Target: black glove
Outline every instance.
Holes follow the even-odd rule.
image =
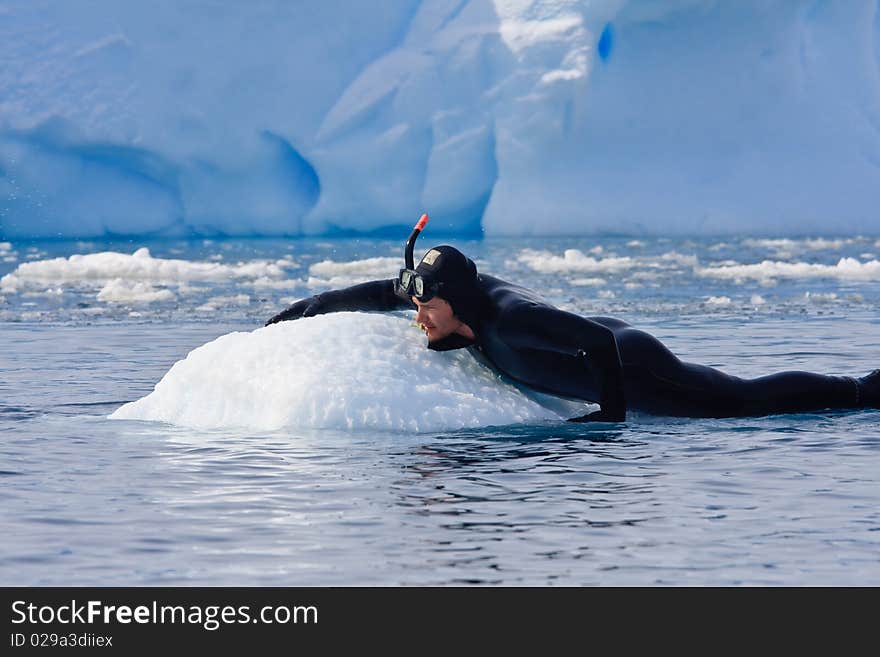
[[[580,423],[587,422],[609,422],[613,423],[625,421],[625,411],[621,412],[609,412],[599,409],[601,410],[596,411],[577,417],[568,419],[567,422],[576,422]]]
[[[298,301],[285,310],[269,319],[264,326],[283,321],[298,319],[304,317],[311,317],[322,312],[323,306],[319,295],[318,295]]]

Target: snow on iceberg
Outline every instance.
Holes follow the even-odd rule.
[[[282,323],[251,331],[227,334],[190,352],[186,358],[176,363],[149,394],[116,410],[109,418],[160,421],[197,428],[242,428],[273,431],[284,427],[358,429],[422,432],[560,419],[558,415],[520,393],[476,361],[467,351],[436,352],[425,349],[425,336],[407,318],[396,315],[353,313],[338,313]]]
[[[230,3],[216,12],[193,0],[144,4],[97,0],[88,4],[4,0],[0,13],[0,239],[150,235],[291,235],[365,231],[411,223],[423,210],[431,211],[434,231],[497,234],[649,233],[876,234],[880,231],[880,21],[877,0],[817,3],[813,0],[718,2],[707,0],[398,0],[382,4],[331,0],[320,3]]]

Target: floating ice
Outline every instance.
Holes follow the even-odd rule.
[[[269,262],[259,261],[229,265],[212,262],[194,262],[185,260],[153,258],[147,248],[140,248],[130,255],[116,252],[104,252],[84,255],[80,254],[20,264],[14,271],[0,279],[0,289],[13,292],[22,287],[52,284],[84,284],[106,285],[112,281],[140,282],[161,285],[169,285],[198,282],[217,283],[233,280],[260,284],[264,281],[280,281],[284,275],[283,266],[288,266],[288,261]],[[111,289],[107,291],[108,298],[116,293]]]
[[[804,296],[805,301],[816,304],[821,304],[834,303],[839,301],[837,293],[816,293],[807,291]]]
[[[313,264],[309,268],[309,277],[306,284],[310,287],[325,287],[334,288],[346,286],[370,280],[385,278],[394,278],[397,274],[402,262],[400,257],[374,257],[365,259],[343,262],[338,262],[327,260]]]
[[[121,407],[109,417],[116,419],[152,420],[199,428],[241,428],[269,430],[291,427],[362,429],[421,432],[558,419],[558,415],[520,393],[474,359],[466,350],[436,352],[425,349],[425,336],[412,325],[410,318],[395,314],[338,313],[276,324],[253,331],[227,334],[190,352],[186,358],[176,363],[147,396]]]
[[[661,254],[660,259],[665,263],[672,263],[676,265],[681,265],[689,267],[697,266],[698,262],[697,256],[692,254],[682,254],[675,251]]]
[[[836,265],[827,265],[798,262],[792,263],[766,260],[760,263],[744,265],[728,265],[712,267],[696,268],[695,273],[699,276],[735,280],[752,279],[760,281],[771,281],[777,278],[829,278],[867,281],[880,280],[880,261],[874,260],[863,263],[853,258],[841,258]]]
[[[601,258],[593,258],[576,249],[566,249],[561,257],[546,250],[523,249],[513,262],[507,264],[523,263],[536,272],[548,274],[586,273],[597,274],[614,274],[632,270],[629,278],[652,279],[659,278],[661,272],[677,271],[684,267],[690,269],[698,265],[698,257],[692,254],[683,254],[673,251],[657,255],[623,256],[611,255]],[[576,277],[569,282],[575,285],[592,285],[601,284],[602,277]],[[602,247],[596,247],[590,251],[598,254],[602,251]]]
[[[62,297],[64,293],[63,288],[59,287],[57,288],[48,288],[44,290],[34,291],[30,291],[22,294],[22,298],[55,297]]]
[[[99,301],[115,303],[149,303],[161,301],[170,301],[176,298],[173,292],[167,289],[156,289],[149,283],[125,280],[117,278],[108,282],[96,296]]]
[[[633,258],[614,256],[598,259],[587,256],[578,249],[566,249],[561,257],[547,251],[538,251],[530,249],[524,249],[517,257],[518,261],[524,263],[535,271],[542,273],[567,273],[571,272],[598,273],[612,273],[622,271],[635,266],[636,262]]]
[[[374,257],[365,259],[342,262],[337,262],[330,260],[326,260],[313,264],[309,268],[310,275],[327,278],[337,276],[362,276],[379,277],[396,273],[396,269],[400,267],[400,258],[394,257]]]
[[[234,306],[241,307],[249,305],[252,301],[250,296],[245,294],[239,294],[237,295],[232,295],[212,297],[204,304],[198,307],[198,310],[215,310],[221,307],[227,307]]]
[[[770,251],[774,257],[791,260],[797,257],[820,251],[827,251],[838,252],[847,247],[859,244],[870,244],[869,239],[862,237],[829,239],[825,238],[805,238],[797,239],[783,238],[763,239],[749,238],[742,240],[742,245],[749,248],[764,249]]]
[[[820,238],[807,238],[801,239],[779,238],[766,239],[749,238],[742,241],[743,246],[765,248],[791,252],[797,252],[807,250],[836,250],[859,242],[859,238],[832,239]]]

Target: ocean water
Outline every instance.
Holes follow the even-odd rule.
[[[412,432],[290,426],[272,431],[231,428],[194,429],[160,422],[107,420],[120,405],[146,396],[175,363],[201,345],[233,331],[251,331],[293,299],[334,287],[395,274],[404,239],[0,243],[0,585],[880,585],[880,411],[843,411],[744,419],[698,420],[630,414],[626,423],[609,426],[547,421]],[[639,239],[618,238],[455,241],[483,270],[534,288],[557,305],[582,314],[613,315],[652,332],[683,358],[749,377],[791,369],[860,376],[880,365],[880,240],[846,235],[838,238]]]

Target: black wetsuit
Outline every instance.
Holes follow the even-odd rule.
[[[577,419],[623,421],[626,408],[655,414],[694,417],[752,416],[832,409],[860,408],[866,405],[859,381],[853,378],[792,371],[748,380],[732,376],[710,367],[681,361],[656,338],[620,320],[608,317],[582,317],[553,307],[525,288],[482,273],[478,279],[486,300],[484,312],[467,322],[477,338],[472,342],[455,335],[454,347],[467,347],[478,357],[503,375],[534,390],[565,398],[600,403],[601,411]],[[416,308],[411,299],[397,295],[394,279],[370,282],[304,299],[273,318],[268,323],[338,311],[386,311]]]

